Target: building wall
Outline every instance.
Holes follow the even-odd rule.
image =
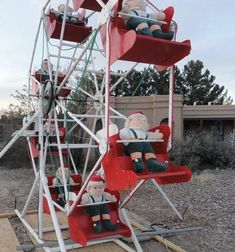
[[[218,123],[218,121],[222,121],[224,134],[224,140],[228,140],[230,134],[235,127],[235,105],[191,105],[183,106],[183,97],[180,95],[174,95],[174,115],[173,119],[174,125],[174,138],[182,141],[185,130],[192,129],[204,129],[208,131],[216,130],[215,127]],[[132,113],[139,111],[144,112],[148,119],[150,127],[152,127],[160,124],[163,120],[168,119],[168,112],[169,108],[168,104],[169,100],[169,95],[154,95],[156,96],[120,97],[111,97],[111,106],[119,112],[127,116]],[[124,120],[115,120],[115,122],[118,126],[119,129],[123,128]]]
[[[111,106],[119,112],[127,116],[132,113],[139,111],[144,112],[148,119],[150,127],[152,127],[160,124],[163,120],[168,119],[168,114],[169,108],[168,104],[169,100],[169,95],[156,95],[154,96],[138,96],[132,97],[111,97]],[[178,139],[182,139],[183,135],[183,101],[181,95],[175,95],[174,100],[174,116],[173,120],[174,124],[174,136]],[[115,120],[115,122],[118,126],[119,129],[123,128],[124,120],[120,121],[121,120]]]

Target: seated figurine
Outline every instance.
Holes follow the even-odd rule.
[[[110,219],[109,209],[107,204],[103,203],[103,202],[108,201],[117,201],[116,197],[107,192],[103,191],[105,190],[105,182],[100,176],[96,175],[95,175],[90,178],[90,179],[86,189],[87,192],[83,194],[81,201],[81,205],[85,205],[90,204],[92,205],[86,206],[86,210],[89,216],[91,216],[92,222],[93,222],[94,230],[97,233],[101,233],[103,229],[103,228],[108,231],[113,231],[117,229],[117,225],[112,223]],[[93,204],[95,203],[102,203],[104,204]]]
[[[64,206],[66,202],[64,188],[63,178],[62,173],[62,169],[63,168],[59,167],[56,172],[56,177],[53,179],[52,184],[56,191],[57,195],[57,202],[60,206],[64,207]],[[64,167],[64,172],[66,181],[67,189],[69,192],[71,186],[75,185],[75,183],[73,179],[71,177],[71,173],[69,169],[70,168]]]
[[[49,81],[50,81],[49,70],[49,63],[48,59],[44,59],[42,62],[41,67],[40,69],[36,71],[36,74],[39,74],[40,78],[40,83],[45,84]],[[52,79],[54,76],[53,66],[51,63],[50,66],[52,73]]]
[[[127,14],[122,16],[125,24],[128,29],[136,30],[136,32],[140,34],[149,36],[168,40],[172,40],[174,36],[174,32],[169,30],[170,24],[174,11],[173,7],[168,7],[166,10],[155,13],[147,14],[146,9],[147,4],[146,0],[123,0],[122,8],[121,12]],[[156,21],[164,21],[168,24],[161,24]],[[150,18],[149,20],[145,18]],[[164,29],[161,28],[164,27]]]
[[[148,170],[154,172],[160,172],[166,170],[168,166],[168,163],[161,164],[156,160],[156,156],[150,142],[132,142],[128,143],[124,143],[126,152],[130,155],[132,160],[134,169],[137,173],[141,173],[146,169],[144,164],[142,155],[144,155],[147,165]],[[119,134],[122,140],[158,140],[162,139],[163,135],[157,130],[154,132],[147,132],[148,128],[148,122],[146,116],[141,112],[137,112],[130,115],[127,119],[125,123],[125,128],[122,129]]]
[[[69,23],[76,25],[85,26],[87,22],[87,20],[85,18],[85,10],[84,10],[80,13],[75,13],[73,9],[69,6],[67,8],[66,22]],[[65,9],[65,4],[60,4],[58,7],[58,13],[59,11],[58,17],[58,19],[61,23],[63,20]]]

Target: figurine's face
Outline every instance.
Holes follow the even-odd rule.
[[[45,59],[46,60],[43,60],[42,64],[43,70],[44,68],[47,72],[49,69],[49,63],[47,59]],[[51,66],[50,64],[52,70],[53,66],[51,63]]]
[[[101,196],[104,192],[105,187],[103,186],[90,186],[88,192],[92,195],[97,196]]]
[[[141,129],[146,131],[148,129],[148,125],[147,118],[144,116],[134,116],[130,118],[129,119],[129,127],[132,128],[136,128]]]
[[[62,4],[58,6],[58,11],[63,12],[64,12],[65,8],[65,6],[66,5]]]
[[[58,11],[60,12],[64,12],[65,10],[65,6],[66,8],[65,4],[62,4],[58,6]],[[67,6],[67,12],[73,12],[73,9],[69,6]]]
[[[64,168],[65,178],[68,179],[70,175],[70,172],[68,168]],[[57,177],[58,177],[62,179],[63,178],[62,175],[62,169],[59,167],[57,171]]]

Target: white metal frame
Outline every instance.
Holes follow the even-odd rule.
[[[54,86],[58,81],[58,76],[61,59],[71,59],[70,67],[65,77],[58,87],[55,94],[57,95],[67,82],[73,83],[71,77],[75,71],[79,71],[83,68],[77,66],[85,61],[85,54],[92,49],[90,47],[95,38],[93,34],[83,43],[77,46],[75,50],[80,49],[79,53],[74,52],[74,57],[68,57],[62,54],[64,46],[71,45],[63,42],[64,33],[66,22],[66,14],[69,0],[65,0],[65,14],[63,19],[58,49],[57,54],[52,53],[50,48],[49,41],[45,29],[45,16],[49,7],[50,0],[48,0],[43,8],[35,40],[29,71],[28,92],[30,101],[31,80],[40,85],[38,104],[38,111],[33,115],[28,114],[29,119],[0,153],[0,159],[21,135],[25,135],[30,124],[36,120],[39,126],[39,131],[38,136],[40,148],[39,153],[39,168],[35,162],[29,138],[27,136],[29,152],[35,175],[34,182],[22,212],[15,210],[19,218],[28,230],[34,237],[39,244],[44,244],[43,237],[45,230],[43,226],[43,198],[47,199],[48,204],[51,214],[53,225],[58,242],[58,247],[50,248],[44,248],[45,251],[65,251],[81,246],[78,244],[67,245],[64,241],[60,230],[65,227],[60,226],[54,207],[58,208],[67,215],[71,214],[74,209],[77,205],[84,191],[91,176],[100,168],[101,162],[108,150],[109,126],[111,119],[119,119],[123,120],[127,117],[110,106],[110,92],[114,90],[127,76],[131,71],[137,67],[138,63],[134,64],[125,74],[121,75],[118,81],[110,88],[110,77],[111,73],[110,64],[110,28],[111,8],[118,0],[110,0],[106,5],[100,0],[96,0],[102,8],[100,19],[100,23],[97,28],[99,31],[100,25],[106,25],[106,35],[105,70],[103,80],[101,87],[98,86],[96,74],[101,74],[95,68],[94,60],[91,58],[89,64],[91,67],[88,72],[92,72],[94,75],[95,94],[91,94],[81,87],[76,89],[89,97],[94,104],[86,114],[75,114],[68,110],[63,101],[59,98],[54,101],[49,116],[49,120],[53,119],[55,122],[57,142],[60,164],[62,168],[63,185],[66,197],[69,195],[67,189],[66,180],[64,170],[64,163],[62,151],[64,148],[68,148],[70,158],[76,175],[78,174],[70,149],[77,148],[88,148],[83,174],[83,182],[82,187],[71,206],[62,207],[52,200],[45,173],[47,152],[47,146],[56,146],[47,142],[49,140],[44,141],[45,132],[43,127],[45,119],[43,115],[43,86],[34,78],[32,70],[35,56],[35,52],[39,42],[39,36],[41,28],[46,35],[46,52],[49,63],[53,57],[57,59],[55,73]],[[57,111],[59,108],[70,117],[67,121],[75,123],[68,132],[71,134],[76,127],[80,127],[90,136],[88,144],[64,144],[60,142],[59,126],[58,122],[62,121],[58,118]],[[141,247],[125,211],[124,207],[134,194],[145,182],[145,180],[141,180],[127,197],[120,205],[120,213],[124,221],[130,229],[132,234],[132,239],[135,245],[137,251],[142,251]],[[37,231],[32,228],[25,218],[30,202],[36,192],[39,196],[39,207],[38,211],[39,227]],[[90,173],[87,176],[88,161],[90,157],[91,148],[98,148],[98,146],[102,146],[103,151]],[[102,141],[95,135],[95,127],[98,119],[103,120],[103,126],[106,130],[104,140],[106,141]],[[173,76],[171,73],[170,89],[169,112],[169,125],[172,126],[173,106]],[[155,180],[151,180],[181,220],[183,218]],[[93,119],[92,129],[88,128],[82,119]],[[98,244],[103,242],[110,241],[110,239],[89,242],[88,245]],[[111,239],[129,251],[133,250],[124,246],[120,240]],[[50,79],[52,82],[52,71],[50,63],[49,65],[49,73]],[[97,52],[103,54],[103,49],[97,48],[92,48]],[[92,145],[93,140],[97,143]]]

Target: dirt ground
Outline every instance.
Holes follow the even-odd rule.
[[[127,205],[127,209],[133,212],[143,219],[155,224],[158,227],[165,227],[174,228],[202,226],[203,230],[198,232],[186,233],[166,238],[187,251],[198,252],[220,251],[227,252],[235,251],[235,185],[234,181],[235,173],[235,169],[217,170],[206,170],[198,174],[194,174],[192,181],[186,183],[162,186],[163,189],[181,213],[184,214],[184,221],[180,221],[166,202],[162,198],[160,194],[150,182],[146,183]],[[27,197],[34,179],[33,170],[29,168],[11,169],[0,167],[0,213],[13,212],[16,207],[21,210]],[[152,241],[140,243],[144,251],[148,252],[157,251],[162,252],[170,250]],[[20,237],[21,242],[28,242],[28,238],[26,233],[17,220],[13,218],[11,222]],[[31,203],[30,208],[34,209],[37,204],[37,200],[35,196],[35,200]]]

